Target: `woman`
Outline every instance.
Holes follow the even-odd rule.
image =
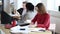
[[[36,13],[34,11],[34,5],[31,3],[27,3],[26,6],[27,11],[26,14],[26,20],[32,20],[34,17]]]
[[[44,7],[43,3],[38,3],[36,6],[38,10],[36,11],[38,12],[32,21],[31,25],[32,23],[32,25],[36,23],[34,22],[37,22],[37,27],[41,28],[39,27],[43,28],[47,28],[45,29],[48,30],[50,23],[50,16],[46,11],[45,7]]]

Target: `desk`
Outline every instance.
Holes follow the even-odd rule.
[[[31,32],[27,34],[52,34],[52,32],[51,31],[47,31],[45,32]]]
[[[10,34],[10,30],[9,29],[5,29],[4,26],[0,25],[0,29],[4,31],[2,32],[5,32],[5,34]]]
[[[48,31],[44,32],[30,32],[27,34],[52,34],[52,32],[51,31]],[[11,34],[9,29],[5,29],[4,26],[0,26],[0,30],[1,28],[5,33],[6,34]]]

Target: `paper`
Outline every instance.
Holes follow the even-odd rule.
[[[18,26],[13,27],[10,29],[11,31],[15,30],[19,30],[20,28],[19,24]]]
[[[10,29],[12,33],[20,33],[18,32],[24,33],[28,33],[28,26],[26,26],[22,27],[18,25],[19,26],[16,26]],[[25,30],[19,30],[22,29],[25,28]]]
[[[46,29],[44,28],[29,28],[29,31],[32,32],[32,31],[35,32],[43,32],[41,31]]]
[[[19,33],[19,32],[23,33],[34,32],[43,32],[39,30],[45,30],[45,28],[29,28],[29,26],[24,26],[22,27],[18,25],[19,26],[16,26],[10,29],[12,33]],[[19,30],[21,29],[26,29],[24,30]]]

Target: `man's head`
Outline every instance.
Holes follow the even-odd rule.
[[[23,2],[23,8],[26,8],[26,5],[27,1]]]

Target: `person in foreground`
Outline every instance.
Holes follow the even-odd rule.
[[[29,25],[32,25],[36,23],[37,21],[37,26],[35,27],[42,28],[46,28],[44,29],[48,30],[50,23],[50,16],[46,11],[45,7],[44,7],[43,3],[38,3],[36,6],[38,10],[36,11],[38,12],[32,21],[33,22]]]

